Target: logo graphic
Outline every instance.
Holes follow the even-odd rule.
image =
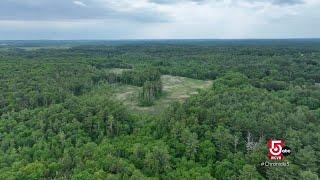
[[[286,156],[287,156],[291,154],[291,149],[289,147],[285,146],[285,144],[284,140],[276,140],[270,139],[267,144],[268,146],[269,151],[268,152],[268,156],[270,160],[283,160],[285,155]]]

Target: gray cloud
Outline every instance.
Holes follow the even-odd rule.
[[[199,3],[203,3],[207,0],[151,0],[149,1],[154,3],[161,4],[173,4],[181,2],[194,2]]]
[[[143,22],[164,22],[175,21],[170,16],[170,15],[156,10],[151,7],[147,6],[143,8],[140,8],[129,11],[123,11],[117,7],[111,7],[115,1],[110,2],[99,0],[22,0],[0,0],[0,20],[70,20],[93,19],[125,19]],[[254,3],[261,2],[270,3],[281,6],[298,4],[303,3],[303,0],[232,0],[231,3],[244,2]],[[221,2],[224,0],[149,0],[150,3],[159,4],[167,4],[174,5],[175,3],[192,2],[203,4],[211,2]],[[121,4],[122,0],[119,0],[119,4]],[[130,3],[135,5],[135,2]],[[127,6],[124,3],[123,6]]]
[[[291,5],[300,4],[304,3],[304,0],[232,0],[231,3],[235,3],[240,1],[252,3],[261,2],[270,3],[276,5]],[[195,2],[201,4],[201,3],[212,2],[220,2],[224,0],[150,0],[150,2],[161,4],[172,4],[184,2]]]
[[[0,0],[0,19],[9,20],[49,20],[72,19],[95,18],[112,14],[113,12],[109,10],[103,11],[102,9],[94,7],[94,8],[87,7],[83,7],[75,4],[71,1],[59,0],[52,1],[48,0],[44,0],[41,2],[37,1],[33,2],[29,1],[20,1]]]
[[[152,9],[137,9],[133,11],[123,11],[106,6],[102,6],[101,2],[94,0],[73,1],[71,0],[23,0],[25,1],[17,0],[0,0],[0,20],[69,20],[92,19],[106,19],[110,18],[115,19],[123,19],[134,20],[144,22],[164,22],[170,19],[167,15]]]
[[[291,5],[302,4],[305,2],[302,0],[248,0],[246,1],[255,2],[267,2],[277,5]]]
[[[319,11],[320,5],[320,1],[312,0],[190,0],[75,0],[0,0],[0,39],[112,39],[179,38],[277,38],[320,37]]]

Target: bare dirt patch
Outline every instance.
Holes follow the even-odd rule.
[[[197,94],[199,89],[204,89],[208,88],[212,85],[212,81],[206,81],[193,79],[184,77],[165,75],[164,74],[161,78],[163,84],[163,88],[164,94],[160,99],[156,101],[154,105],[149,107],[142,107],[138,106],[138,96],[140,87],[125,85],[120,85],[115,86],[115,97],[119,100],[123,102],[124,104],[128,105],[130,109],[137,111],[151,113],[158,113],[165,109],[171,103],[175,101],[182,101],[193,95]]]

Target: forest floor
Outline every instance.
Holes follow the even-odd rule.
[[[121,101],[131,109],[131,110],[155,114],[162,112],[165,108],[169,106],[169,104],[175,101],[182,101],[194,94],[197,94],[199,89],[204,89],[208,88],[212,85],[212,81],[206,81],[177,76],[163,75],[161,78],[163,85],[163,96],[158,99],[153,106],[147,107],[143,107],[139,106],[138,102],[138,98],[139,90],[141,90],[141,87],[127,85],[119,84],[112,85],[115,92],[115,98]]]

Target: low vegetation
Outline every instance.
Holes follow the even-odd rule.
[[[209,89],[212,84],[212,81],[206,81],[183,77],[167,75],[161,76],[162,87],[163,91],[161,96],[156,100],[154,102],[151,106],[144,107],[143,108],[139,102],[139,94],[142,90],[142,88],[136,86],[120,84],[114,85],[112,86],[115,92],[116,98],[123,102],[130,109],[137,110],[140,112],[144,112],[154,114],[160,113],[168,107],[172,103],[177,101],[182,102],[186,99],[192,95],[198,94],[198,91],[202,89]]]

